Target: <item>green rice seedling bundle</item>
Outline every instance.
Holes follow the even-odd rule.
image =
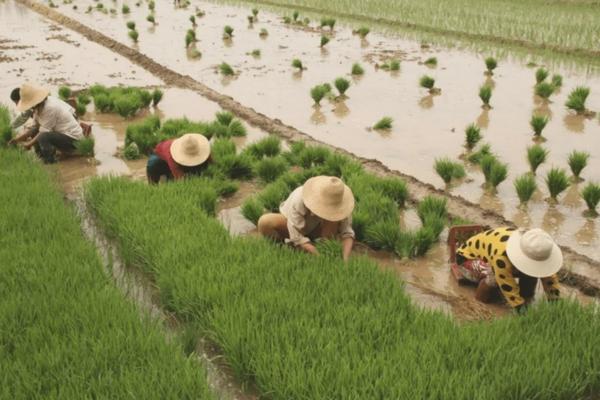
[[[550,198],[556,202],[558,195],[569,187],[569,183],[565,169],[556,168],[552,168],[547,174],[545,180],[550,194]]]
[[[186,118],[182,118],[180,119],[168,119],[161,124],[158,132],[160,136],[166,139],[175,138],[187,133],[201,133],[209,139],[213,136],[209,130],[209,124],[199,121],[191,121]]]
[[[224,62],[222,62],[219,66],[219,71],[225,76],[231,76],[235,75],[235,71],[233,69],[228,63]]]
[[[322,35],[320,39],[320,47],[322,48],[329,43],[330,40],[328,36]]]
[[[536,144],[527,148],[527,157],[531,170],[534,176],[538,168],[541,164],[545,162],[549,154],[549,150],[545,149],[540,145]]]
[[[134,142],[133,142],[126,146],[124,150],[123,155],[127,160],[135,160],[140,158],[141,156],[140,151],[138,145]]]
[[[339,77],[334,81],[334,85],[338,91],[340,96],[345,96],[346,91],[349,89],[350,85],[350,81],[345,78],[341,77]]]
[[[77,97],[77,102],[85,106],[86,106],[90,104],[92,100],[89,94],[85,93],[80,93]]]
[[[155,107],[159,104],[162,99],[164,94],[162,90],[158,89],[155,89],[152,93],[152,105]]]
[[[11,118],[10,113],[7,107],[0,103],[0,146],[6,146],[13,137],[13,132],[11,122]]]
[[[298,22],[299,18],[299,12],[295,10],[292,15],[292,18],[295,23]]]
[[[329,18],[322,18],[320,24],[321,28],[325,27],[329,27],[332,31],[333,30],[336,23],[336,19],[328,17]]]
[[[225,155],[219,160],[215,162],[216,167],[222,172],[224,176],[230,179],[245,180],[251,179],[254,175],[252,158],[243,153],[238,155]]]
[[[450,183],[452,179],[459,179],[463,178],[466,174],[465,170],[462,164],[453,161],[447,158],[442,158],[437,160],[436,158],[434,168],[437,173],[443,180],[446,184]]]
[[[329,155],[328,155],[325,161],[321,167],[323,172],[322,173],[326,175],[335,176],[342,178],[346,178],[351,176],[362,171],[362,165],[358,162],[345,155],[333,152]]]
[[[211,158],[215,161],[219,162],[223,157],[236,154],[236,147],[234,142],[227,138],[218,138],[212,143],[211,148]]]
[[[446,198],[437,196],[427,196],[419,202],[417,209],[417,213],[421,221],[424,222],[430,217],[447,218],[447,202]]]
[[[579,114],[583,114],[587,111],[585,105],[588,95],[589,97],[590,89],[587,87],[581,87],[581,86],[572,90],[569,95],[566,103],[566,107],[571,110],[575,111]]]
[[[155,4],[154,0],[150,0],[148,3],[148,8],[150,11],[154,11],[155,9]]]
[[[587,213],[592,216],[598,216],[597,210],[597,206],[600,201],[600,185],[593,183],[589,183],[582,189],[581,195],[585,202],[588,208]]]
[[[330,90],[327,85],[322,84],[321,85],[317,85],[312,88],[310,92],[310,95],[313,100],[317,106],[320,105],[321,100],[330,92]]]
[[[128,33],[128,35],[133,41],[137,43],[138,42],[139,34],[136,30],[130,30]]]
[[[484,108],[490,108],[490,100],[492,95],[492,91],[493,91],[492,87],[486,84],[486,85],[481,86],[479,90],[479,96],[483,103]]]
[[[364,70],[362,66],[358,63],[354,63],[351,70],[351,74],[354,76],[361,76],[364,74]]]
[[[299,59],[293,59],[291,64],[293,68],[295,68],[301,71],[305,69],[303,64],[301,60]]]
[[[114,110],[121,116],[125,118],[133,116],[138,111],[139,107],[139,102],[135,97],[131,96],[119,96],[113,100]]]
[[[486,70],[488,71],[486,71],[488,75],[493,75],[493,71],[497,68],[497,61],[495,58],[491,57],[487,57],[485,60]]]
[[[72,93],[71,88],[67,86],[60,86],[58,92],[60,99],[64,100],[68,100],[71,97]]]
[[[263,215],[264,211],[264,207],[260,201],[253,197],[248,197],[243,203],[241,207],[241,212],[243,216],[254,224],[257,225],[259,218]]]
[[[405,203],[408,198],[408,189],[406,183],[401,178],[387,177],[377,178],[376,182],[375,187],[379,190],[386,196],[393,200],[398,207],[404,207]]]
[[[555,87],[552,83],[546,82],[542,82],[535,85],[535,94],[545,100],[548,100],[550,96],[554,93],[555,89]]]
[[[393,59],[387,61],[381,65],[381,69],[392,71],[399,71],[400,69],[400,61],[396,60],[397,59]]]
[[[156,145],[160,142],[161,138],[158,133],[161,124],[159,118],[156,116],[151,116],[138,123],[128,125],[126,130],[125,143],[126,147],[133,143],[137,145],[139,152],[143,154],[150,154]]]
[[[318,252],[320,256],[329,258],[338,259],[342,258],[343,250],[342,244],[340,241],[331,239],[321,239],[316,242],[316,247]]]
[[[251,11],[253,16],[256,18],[258,16],[259,12],[260,11],[256,8],[253,8]]]
[[[397,244],[401,239],[401,235],[402,233],[399,226],[399,221],[396,219],[391,219],[389,220],[380,220],[366,227],[364,238],[365,242],[371,247],[377,250],[395,251]]]
[[[131,301],[111,282],[100,261],[96,248],[83,237],[79,219],[74,212],[74,208],[65,204],[64,197],[43,167],[25,152],[0,149],[0,204],[0,213],[2,276],[1,288],[4,297],[0,314],[0,341],[2,345],[0,364],[2,375],[2,397],[14,399],[59,397],[76,399],[93,398],[195,398],[212,399],[206,380],[206,374],[198,364],[185,356],[177,344],[166,339],[164,329]],[[18,192],[19,202],[14,200]]]
[[[502,163],[493,155],[484,155],[481,159],[479,164],[484,175],[485,180],[485,184],[488,189],[495,190],[497,186],[507,178],[508,172],[508,166]]]
[[[123,5],[122,8],[122,13],[124,14],[128,14],[130,13],[130,9],[128,5]]]
[[[532,128],[536,137],[541,137],[544,129],[549,121],[549,119],[547,116],[537,115],[532,115],[532,117],[530,121],[530,125]]]
[[[307,146],[299,152],[298,157],[298,165],[299,165],[306,169],[322,166],[331,155],[332,153],[328,148],[321,146]]]
[[[267,29],[263,28],[262,27],[259,33],[259,37],[264,38],[266,38],[269,34]]]
[[[288,163],[286,161],[283,157],[268,157],[264,158],[257,162],[256,167],[256,174],[263,182],[268,183],[272,182],[284,173],[289,167]]]
[[[438,62],[437,58],[435,57],[428,57],[424,62],[424,64],[428,66],[433,67],[437,66]]]
[[[151,14],[146,17],[146,20],[154,25],[156,24],[155,16]]]
[[[537,189],[537,184],[534,176],[528,173],[526,173],[516,178],[513,183],[521,204],[526,204],[531,198]]]
[[[424,88],[428,89],[431,94],[435,89],[435,79],[427,75],[425,75],[421,77],[419,81],[419,85],[423,88]]]
[[[469,151],[473,150],[475,146],[479,143],[482,137],[480,128],[476,124],[471,124],[466,127],[465,132],[465,146]]]
[[[215,114],[216,121],[221,124],[225,126],[229,126],[234,119],[235,118],[233,114],[231,112],[227,111],[220,111]]]
[[[232,26],[226,25],[223,30],[223,38],[226,39],[231,39],[233,36],[234,29],[231,27]]]
[[[362,26],[355,31],[361,38],[365,39],[370,32],[370,28],[365,26]]]
[[[549,72],[544,68],[539,68],[538,70],[537,68],[535,75],[536,83],[539,84],[545,81],[548,76],[549,76]]]
[[[384,117],[376,123],[373,127],[374,130],[388,130],[392,129],[393,121],[394,120],[390,117]]]
[[[93,137],[86,137],[75,141],[75,145],[76,153],[82,156],[86,157],[90,157],[94,156],[94,151],[95,141]]]
[[[244,149],[244,153],[245,152],[249,154],[256,159],[261,159],[264,157],[273,157],[279,155],[281,152],[281,140],[277,136],[271,135],[251,144]]]
[[[588,152],[582,151],[574,151],[569,154],[568,159],[568,164],[574,176],[575,180],[581,180],[580,175],[582,171],[587,165],[590,155]]]
[[[104,8],[104,7],[103,3],[100,3],[96,4],[96,9],[99,10],[103,10]]]
[[[191,29],[188,29],[186,33],[185,40],[186,49],[187,48],[189,48],[191,44],[197,42],[196,35],[195,31]]]
[[[136,23],[133,21],[130,21],[126,22],[126,27],[130,30],[135,30],[136,28]]]
[[[551,79],[552,84],[555,88],[559,88],[562,87],[563,82],[563,78],[562,75],[558,74],[554,74]]]
[[[283,19],[283,23],[286,24],[291,24],[292,20],[291,17],[287,16],[284,16]]]
[[[492,154],[491,149],[491,145],[486,143],[481,146],[476,152],[474,152],[468,156],[468,161],[474,164],[479,164],[482,158],[487,155],[491,155]]]
[[[258,195],[258,199],[266,210],[270,212],[278,212],[280,204],[286,199],[291,192],[291,190],[284,182],[280,181],[276,181],[266,186]]]

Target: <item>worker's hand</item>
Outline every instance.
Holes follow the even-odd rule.
[[[301,248],[308,253],[315,255],[317,255],[319,254],[317,249],[313,244],[309,242],[301,245]]]
[[[15,139],[16,138],[13,138],[9,140],[7,144],[8,145],[10,146],[13,145],[17,143]]]
[[[27,150],[31,149],[31,148],[34,144],[34,142],[33,141],[29,141],[25,143],[24,142],[23,147]]]

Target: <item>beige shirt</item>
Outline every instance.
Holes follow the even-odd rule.
[[[287,225],[290,238],[285,241],[297,246],[310,242],[309,236],[319,228],[323,220],[319,217],[313,214],[304,204],[302,197],[302,193],[303,187],[301,186],[294,190],[290,195],[280,206],[280,213],[287,218]],[[354,238],[355,234],[352,228],[352,218],[350,216],[340,222],[338,228],[338,234],[343,238]]]
[[[55,132],[64,134],[78,140],[83,138],[83,132],[79,122],[75,119],[74,114],[75,110],[71,106],[59,99],[49,95],[42,109],[33,113],[33,118],[38,127],[40,133],[51,132]]]

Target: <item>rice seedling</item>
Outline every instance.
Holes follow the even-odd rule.
[[[267,29],[263,28],[262,28],[259,33],[259,37],[264,38],[268,37],[269,34]]]
[[[96,5],[96,9],[99,10],[103,10],[104,8],[104,7],[103,3],[97,3]]]
[[[424,61],[424,64],[428,66],[433,67],[437,66],[438,62],[438,61],[436,57],[430,57]]]
[[[495,58],[491,57],[488,57],[485,59],[486,71],[487,69],[486,73],[491,76],[492,74],[493,76],[493,72],[497,67],[497,61]]]
[[[163,97],[163,91],[159,89],[155,89],[152,93],[152,103],[155,108],[158,104],[159,104]]]
[[[197,59],[201,57],[202,57],[202,53],[198,50],[195,48],[193,48],[189,50],[188,54],[191,59]]]
[[[86,105],[78,102],[75,105],[75,109],[77,116],[81,117],[82,116],[87,112],[87,108]]]
[[[139,104],[137,99],[131,96],[122,96],[114,99],[113,104],[114,110],[121,116],[125,118],[133,116],[139,109]]]
[[[431,195],[423,198],[419,203],[417,207],[417,213],[421,221],[424,222],[429,218],[433,217],[437,217],[443,219],[447,218],[447,201],[445,197],[431,196]]]
[[[479,92],[479,96],[483,103],[483,107],[486,108],[490,108],[490,101],[492,94],[492,87],[488,85],[484,85],[480,87]]]
[[[233,36],[234,29],[230,26],[228,25],[224,27],[223,32],[223,38],[226,39],[231,39]]]
[[[154,0],[150,0],[148,3],[148,8],[150,11],[154,11],[155,9],[155,4]]]
[[[128,36],[136,43],[138,42],[139,34],[136,30],[131,30],[128,32]]]
[[[301,60],[299,59],[293,59],[291,64],[293,68],[295,68],[301,71],[305,69],[305,68]]]
[[[196,27],[197,26],[196,21],[195,15],[191,15],[189,18],[190,22],[191,22],[193,27]]]
[[[549,76],[549,73],[544,67],[537,69],[535,75],[536,83],[539,84],[545,81],[548,76]]]
[[[219,69],[222,75],[223,74],[225,76],[231,76],[235,75],[235,72],[231,66],[225,62],[223,62],[219,65]]]
[[[234,115],[231,112],[227,111],[220,111],[222,112],[217,112],[215,116],[216,119],[221,125],[228,126],[231,124],[234,119]]]
[[[80,93],[77,97],[77,102],[86,106],[90,104],[91,103],[91,99],[89,95],[86,93]]]
[[[122,13],[124,14],[128,14],[130,13],[130,9],[128,5],[123,5],[122,8]]]
[[[445,184],[449,184],[453,179],[460,179],[465,177],[466,173],[464,168],[462,164],[453,161],[447,158],[435,159],[434,168],[436,172],[443,180]]]
[[[386,61],[383,65],[382,63],[381,67],[382,69],[392,71],[399,71],[400,69],[400,61],[399,61],[395,59],[394,59]]]
[[[244,180],[251,179],[254,175],[252,162],[251,158],[244,154],[238,155],[227,155],[223,157],[215,163],[218,169],[229,179],[240,179]]]
[[[13,138],[13,132],[11,122],[11,118],[9,110],[7,107],[0,103],[0,147],[3,147],[7,145],[9,141]]]
[[[64,100],[68,100],[71,97],[72,93],[71,89],[69,87],[65,86],[60,86],[58,92],[60,99]]]
[[[361,76],[364,74],[364,70],[362,66],[358,63],[354,63],[351,70],[351,74],[354,76]]]
[[[151,14],[146,17],[146,20],[154,25],[156,24],[155,18],[154,15]]]
[[[569,154],[568,159],[568,164],[573,174],[575,180],[577,181],[581,180],[580,175],[582,171],[587,165],[590,155],[588,152],[580,151],[574,151]]]
[[[366,227],[364,240],[368,245],[376,250],[382,250],[395,251],[397,243],[400,241],[401,233],[398,220],[380,220]]]
[[[254,16],[250,15],[246,17],[248,18],[247,19],[248,21],[250,26],[252,26],[252,25],[255,21]]]
[[[502,163],[493,155],[484,155],[481,159],[479,164],[484,175],[486,188],[491,190],[495,190],[499,184],[503,182],[507,178],[508,174],[508,167],[506,164]]]
[[[535,94],[545,100],[548,100],[550,96],[554,93],[556,87],[552,84],[547,82],[540,82],[542,83],[538,83],[535,87]]]
[[[370,28],[366,27],[367,26],[362,26],[355,31],[361,38],[365,39],[370,32]]]
[[[269,136],[249,145],[244,151],[246,152],[256,159],[261,159],[264,157],[273,157],[279,155],[281,152],[281,141],[278,137],[274,136]]]
[[[310,92],[310,95],[313,100],[317,106],[320,105],[321,100],[330,92],[329,88],[323,84],[319,85],[317,85],[312,88]]]
[[[320,24],[321,28],[328,27],[329,27],[330,30],[333,30],[336,23],[336,19],[327,17],[329,18],[322,18]]]
[[[332,154],[328,148],[321,146],[306,146],[298,155],[298,164],[306,169],[322,166]]]
[[[434,87],[435,83],[435,79],[429,76],[425,75],[420,78],[419,83],[422,88],[426,88],[431,93],[433,93],[439,90]]]
[[[318,252],[320,256],[332,259],[340,259],[343,254],[343,248],[342,244],[339,240],[329,239],[321,239],[316,242],[316,247]]]
[[[465,132],[465,146],[469,151],[473,150],[475,146],[479,143],[482,137],[480,128],[476,124],[471,124],[466,127]]]
[[[124,150],[123,155],[127,160],[135,160],[140,158],[141,154],[138,145],[134,142],[133,142],[126,146]]]
[[[258,199],[262,204],[265,209],[270,212],[278,212],[280,204],[285,200],[291,191],[283,182],[277,181],[266,186],[261,193],[258,195]]]
[[[254,224],[257,225],[259,218],[263,215],[264,211],[264,207],[260,201],[253,197],[248,197],[243,203],[241,207],[241,212],[243,216]]]
[[[532,115],[532,117],[530,121],[530,125],[532,128],[536,137],[541,137],[544,129],[549,121],[549,119],[547,116],[537,115]]]
[[[197,42],[196,35],[195,31],[191,29],[188,29],[185,36],[185,42],[186,48],[189,48],[191,44]]]
[[[537,144],[527,148],[527,157],[531,170],[534,176],[538,168],[541,164],[545,162],[548,156],[549,152],[548,150]]]
[[[521,204],[526,204],[531,198],[537,189],[537,184],[534,176],[528,173],[526,173],[516,178],[513,183]]]
[[[300,15],[298,11],[294,11],[292,15],[292,18],[295,23],[298,22],[299,16]]]
[[[259,49],[254,49],[249,53],[252,57],[256,58],[260,58],[261,54],[261,50]]]
[[[554,201],[557,201],[557,196],[569,187],[569,182],[566,173],[564,169],[557,168],[553,167],[547,174],[545,180],[550,194],[550,198]]]
[[[320,47],[322,48],[329,43],[330,40],[328,36],[322,35],[320,39]]]
[[[591,216],[598,216],[597,210],[597,206],[600,201],[600,185],[593,183],[589,183],[582,189],[581,195],[585,202],[588,208],[587,214]]]
[[[579,86],[572,90],[569,95],[566,103],[566,107],[571,110],[575,111],[579,114],[583,114],[586,112],[586,108],[585,104],[590,92],[590,88],[586,87]]]
[[[338,77],[334,82],[334,85],[338,91],[340,96],[345,96],[346,91],[349,89],[350,85],[350,81],[342,77]]]
[[[94,151],[95,141],[93,137],[88,137],[77,140],[75,143],[76,154],[86,157],[91,157],[94,155]]]
[[[284,16],[283,19],[284,24],[291,24],[292,20],[291,17],[287,16]]]
[[[264,158],[257,162],[256,167],[256,175],[264,182],[269,183],[274,181],[280,176],[287,170],[289,166],[283,157],[268,157]]]
[[[256,18],[258,16],[259,12],[260,11],[256,8],[253,8],[251,11],[253,16]]]
[[[236,147],[234,142],[227,138],[218,138],[212,143],[211,148],[211,156],[214,161],[218,162],[222,159],[227,156],[234,155],[236,154]]]
[[[394,120],[390,117],[384,117],[376,123],[373,127],[374,130],[388,130],[392,129],[393,121]]]
[[[561,87],[563,82],[563,78],[562,75],[558,74],[554,74],[551,79],[552,84],[555,88],[559,88]]]

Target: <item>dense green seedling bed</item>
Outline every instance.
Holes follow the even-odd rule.
[[[227,361],[240,378],[254,382],[269,399],[487,399],[581,399],[600,390],[600,359],[598,355],[600,318],[596,310],[568,302],[536,305],[523,316],[509,316],[498,320],[459,326],[449,317],[412,306],[400,282],[390,274],[380,272],[375,264],[363,258],[352,258],[347,265],[338,258],[310,256],[256,237],[231,237],[216,219],[207,216],[197,204],[197,195],[168,187],[192,184],[193,180],[154,187],[120,178],[102,178],[91,181],[86,190],[86,201],[104,229],[116,239],[127,262],[137,264],[154,277],[163,305],[200,333],[208,333],[221,348]]]
[[[13,132],[11,124],[11,118],[10,113],[7,107],[0,103],[0,146],[4,146],[11,140],[13,136]]]
[[[134,305],[126,301],[104,273],[94,247],[84,239],[74,212],[65,206],[63,198],[40,165],[25,153],[0,149],[0,252],[0,386],[0,399],[161,399],[207,399],[212,397],[208,392],[204,374],[196,363],[184,358],[183,353],[176,345],[167,343],[157,323],[140,314]]]
[[[104,113],[117,113],[124,117],[129,117],[133,116],[141,109],[150,107],[152,105],[157,106],[161,100],[163,95],[162,91],[158,89],[151,91],[134,87],[107,87],[100,85],[95,85],[86,90],[81,92],[77,100],[78,114],[84,114],[86,106],[89,102],[89,96],[93,100],[96,111]],[[60,94],[62,98],[69,97],[71,91],[66,87],[61,87],[65,92]]]

